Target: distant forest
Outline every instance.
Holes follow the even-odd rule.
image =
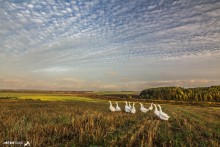
[[[205,101],[220,102],[220,84],[219,86],[203,87],[195,88],[191,88],[173,87],[163,87],[146,89],[141,92],[139,96],[144,99],[148,99],[167,100],[171,100],[190,101]]]

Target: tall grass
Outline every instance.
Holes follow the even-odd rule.
[[[32,146],[219,146],[220,140],[220,109],[216,108],[190,106],[170,105],[162,105],[162,108],[172,117],[167,121],[162,121],[155,117],[152,111],[145,114],[139,111],[135,114],[130,114],[123,112],[109,112],[109,103],[100,101],[96,102],[68,101],[47,101],[25,100],[0,100],[0,144],[7,140],[14,141],[29,141]],[[118,103],[124,109],[124,103]],[[138,111],[139,107],[137,104],[136,108]],[[145,103],[146,107],[150,105]]]

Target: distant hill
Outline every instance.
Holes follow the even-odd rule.
[[[205,87],[191,88],[173,87],[165,87],[153,88],[142,90],[139,96],[141,97],[139,98],[145,99],[170,100],[174,100],[193,101],[207,101],[220,102],[220,85],[218,86]]]

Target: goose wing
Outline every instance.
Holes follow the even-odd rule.
[[[152,110],[153,110],[153,106],[152,105],[147,109]]]
[[[159,117],[160,115],[159,116],[159,112],[160,111],[156,110],[155,109],[154,114]]]
[[[116,106],[116,110],[119,111],[121,111],[121,108],[118,106]]]
[[[169,117],[167,114],[161,111],[159,112],[160,116],[165,117]]]
[[[112,106],[109,107],[112,112],[116,111],[116,109]]]
[[[167,117],[165,117],[161,115],[159,115],[159,118],[162,120],[166,120],[166,122],[169,118],[169,116]]]
[[[136,113],[136,109],[134,108],[132,108],[131,113],[134,113],[132,114]]]
[[[148,112],[149,110],[147,108],[141,107],[140,110],[144,113]]]
[[[129,106],[125,105],[125,112],[130,112],[131,110]]]

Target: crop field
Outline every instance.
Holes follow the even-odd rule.
[[[85,101],[89,102],[90,101],[94,102],[98,101],[98,100],[83,96],[84,95],[74,94],[61,94],[45,93],[28,93],[12,92],[14,93],[6,92],[0,92],[0,99],[17,99],[30,100],[34,100],[51,101],[73,101],[71,100],[78,101]]]
[[[160,103],[164,112],[168,113],[171,118],[167,121],[163,121],[157,118],[152,111],[147,112],[146,114],[139,111],[140,107],[136,99],[136,105],[137,113],[134,114],[122,112],[109,112],[109,104],[107,100],[102,100],[85,97],[79,97],[71,95],[64,95],[20,93],[10,93],[0,93],[0,147],[4,141],[29,141],[32,146],[69,146],[153,146],[220,146],[220,108],[218,107],[177,105],[165,103]],[[121,108],[124,109],[124,100],[118,101]],[[143,102],[146,107],[150,106],[150,102]],[[111,102],[115,105],[114,101]]]

